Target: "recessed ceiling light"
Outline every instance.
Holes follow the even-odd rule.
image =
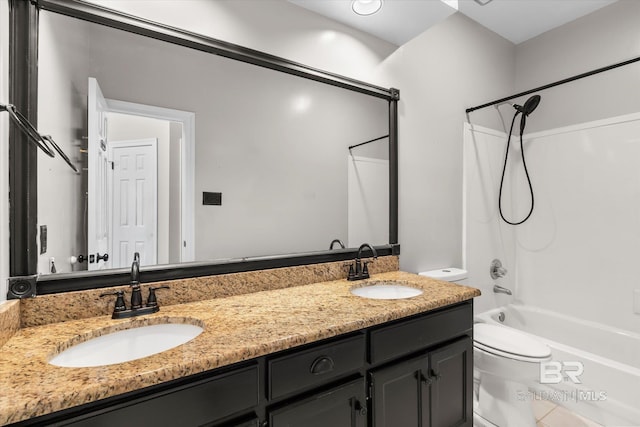
[[[483,6],[491,2],[493,0],[473,0],[477,3],[482,6]]]
[[[382,0],[353,0],[352,5],[352,9],[356,14],[364,16],[375,14],[377,12],[382,8]]]

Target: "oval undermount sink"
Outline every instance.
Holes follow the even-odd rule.
[[[350,292],[354,295],[359,296],[364,298],[389,300],[396,299],[408,299],[420,295],[424,292],[420,289],[396,282],[369,282],[367,285],[358,287],[351,288]]]
[[[203,328],[197,325],[180,323],[165,323],[131,328],[110,333],[93,338],[75,345],[54,356],[48,363],[56,366],[67,367],[92,367],[110,365],[134,360],[150,356],[173,348],[188,342],[203,332]]]

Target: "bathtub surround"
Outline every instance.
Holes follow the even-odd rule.
[[[474,126],[475,133],[467,126],[465,146],[467,217],[467,268],[472,276],[478,274],[477,280],[471,282],[482,288],[494,284],[485,272],[492,256],[499,256],[510,273],[501,279],[505,287],[515,290],[515,298],[526,303],[640,334],[640,324],[633,308],[636,275],[632,268],[620,268],[636,265],[637,241],[626,236],[640,234],[640,230],[635,213],[637,209],[637,160],[640,155],[637,142],[640,131],[640,113],[525,135],[525,146],[532,180],[536,189],[536,212],[526,224],[512,227],[498,223],[496,190],[499,184],[500,158],[505,142],[505,134]],[[528,207],[526,184],[521,168],[515,166],[508,170],[506,200],[511,211],[520,212]],[[498,302],[495,298],[490,303],[477,305],[478,313]],[[567,172],[567,163],[579,167],[580,172]]]
[[[140,286],[145,299],[148,292],[150,286],[166,285],[171,288],[156,291],[161,314],[165,306],[245,294],[267,290],[280,289],[346,278],[348,270],[348,262],[337,262],[255,271],[159,282],[155,283],[144,283],[144,271],[140,276],[143,282]],[[129,284],[114,287],[46,295],[20,300],[20,321],[23,328],[112,314],[115,297],[100,298],[101,294],[124,290],[127,302],[130,295]],[[397,256],[384,256],[369,264],[369,271],[373,274],[398,270],[399,261]]]

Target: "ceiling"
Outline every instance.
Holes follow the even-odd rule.
[[[351,9],[352,0],[288,0],[292,3],[345,24],[376,36],[398,46],[402,45],[450,15],[458,11],[512,42],[517,44],[613,3],[618,0],[492,0],[483,6],[472,0],[384,0],[383,7],[378,13],[368,16],[357,16]]]

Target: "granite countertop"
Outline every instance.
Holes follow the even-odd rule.
[[[21,329],[0,349],[0,426],[160,383],[379,324],[467,300],[480,295],[478,289],[435,280],[409,273],[395,271],[373,275],[368,281],[354,282],[339,280],[162,307],[158,313],[129,319],[112,320],[109,315]],[[190,342],[156,355],[115,365],[87,368],[64,368],[47,364],[51,357],[83,339],[136,325],[164,323],[168,321],[195,324],[204,327],[204,332]],[[352,287],[379,280],[401,281],[424,290],[423,295],[403,300],[376,300],[357,297],[348,292]]]

